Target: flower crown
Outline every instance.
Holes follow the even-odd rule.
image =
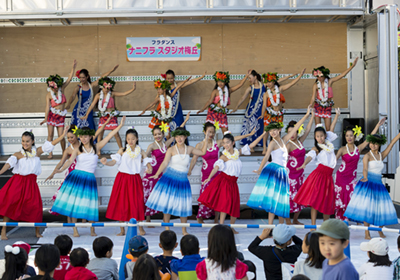
[[[221,81],[225,83],[226,84],[230,82],[230,78],[229,71],[225,72],[221,71],[216,71],[213,76],[213,78],[216,82]]]
[[[62,87],[62,86],[64,82],[62,77],[57,74],[55,75],[51,75],[47,78],[46,82],[48,86],[49,87],[57,89],[58,88]]]
[[[95,130],[93,129],[84,129],[78,128],[80,129],[72,129],[73,133],[77,136],[79,136],[77,137],[85,135],[94,136],[95,134]]]
[[[282,122],[272,122],[267,126],[265,127],[265,131],[267,132],[273,129],[282,129],[284,126]]]
[[[187,137],[190,136],[190,132],[186,130],[179,129],[171,132],[171,136],[174,137],[182,135]]]
[[[274,82],[278,81],[279,77],[278,79],[277,72],[269,72],[265,74],[262,74],[263,80],[264,78],[264,83],[270,82]]]
[[[377,144],[381,146],[386,144],[387,140],[386,136],[382,134],[375,134],[373,135],[369,135],[366,137],[366,141],[373,144]]]
[[[102,89],[104,88],[107,89],[113,90],[116,83],[116,82],[111,79],[108,77],[102,77],[101,79],[100,77],[98,84],[99,84],[99,88]]]
[[[164,89],[169,90],[171,89],[171,85],[166,79],[165,81],[166,77],[166,74],[161,74],[161,77],[164,79],[160,79],[160,78],[156,80],[154,80],[154,85],[155,89],[161,88]]]
[[[313,76],[316,77],[324,77],[329,78],[330,71],[329,69],[322,66],[318,68],[314,68],[312,72]]]

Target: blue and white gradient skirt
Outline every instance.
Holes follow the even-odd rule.
[[[97,183],[93,173],[75,169],[66,177],[62,185],[52,208],[52,211],[69,217],[76,218],[86,219],[90,221],[99,221],[98,206],[98,196]]]
[[[382,183],[381,174],[377,174],[368,172],[368,181],[366,182],[359,181],[355,187],[353,194],[345,212],[343,215],[353,221],[360,222],[365,222],[377,226],[382,226],[396,224],[398,223],[397,215],[393,203],[387,190]]]
[[[191,187],[187,176],[187,172],[182,172],[172,168],[168,167],[166,171],[162,176],[155,186],[147,201],[146,206],[157,211],[163,212],[165,214],[169,214],[181,217],[187,217],[192,215],[192,196]]]
[[[268,212],[270,212],[280,217],[289,218],[290,214],[290,188],[287,169],[282,166],[275,163],[269,163],[263,170],[253,190],[247,203],[248,206],[255,209],[262,209]]]

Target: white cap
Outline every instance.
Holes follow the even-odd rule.
[[[367,242],[363,242],[360,244],[360,248],[362,251],[371,252],[376,255],[380,256],[384,256],[388,254],[389,250],[389,247],[387,241],[381,238],[374,238]]]

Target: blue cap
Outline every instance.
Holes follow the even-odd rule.
[[[287,242],[295,235],[296,231],[295,227],[293,226],[288,225],[284,224],[278,224],[273,230],[273,239],[280,244],[284,244]]]
[[[146,239],[143,237],[138,235],[133,237],[129,240],[129,252],[132,253],[136,253],[143,252],[147,250],[148,250],[148,243]]]

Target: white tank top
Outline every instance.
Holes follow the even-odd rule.
[[[98,155],[94,153],[92,153],[88,154],[84,152],[77,156],[76,161],[77,162],[76,165],[75,169],[87,172],[94,173],[97,166],[98,160]]]
[[[189,154],[188,156],[187,153],[187,147],[185,144],[185,152],[182,156],[179,152],[177,145],[175,146],[178,153],[177,155],[172,156],[170,161],[169,166],[170,167],[178,171],[183,172],[188,172],[188,168],[190,160]]]
[[[273,139],[279,147],[279,149],[274,150],[271,152],[272,162],[273,162],[281,166],[286,167],[288,159],[288,152],[286,146],[287,145],[284,145],[282,138],[281,141],[281,146],[277,140]]]
[[[368,172],[374,173],[377,174],[382,174],[382,171],[384,167],[384,164],[382,160],[382,156],[379,152],[380,160],[377,160],[371,150],[370,152],[371,154],[374,159],[374,161],[369,161],[368,164]]]

